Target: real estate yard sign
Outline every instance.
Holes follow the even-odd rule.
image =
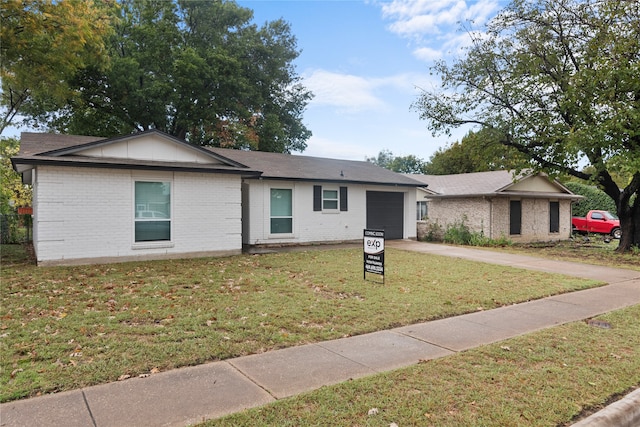
[[[384,283],[384,230],[369,230],[365,229],[363,242],[364,250],[364,276],[365,280],[367,272],[383,276],[383,281]]]

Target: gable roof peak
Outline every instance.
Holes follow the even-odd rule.
[[[472,173],[444,175],[413,175],[415,179],[427,184],[429,189],[434,195],[447,197],[460,196],[489,196],[501,194],[508,194],[537,192],[541,193],[552,191],[552,193],[574,195],[570,191],[556,180],[549,179],[548,175],[543,173],[536,173],[527,170],[519,173],[507,170],[479,172]],[[546,180],[546,184],[533,180]]]

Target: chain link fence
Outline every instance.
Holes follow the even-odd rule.
[[[10,244],[27,243],[32,241],[33,236],[32,219],[32,215],[26,214],[11,213],[9,214],[0,214],[0,243],[5,244]]]

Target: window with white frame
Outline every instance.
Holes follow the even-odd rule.
[[[293,232],[292,198],[292,189],[280,189],[272,188],[270,191],[270,234],[289,234]]]
[[[425,201],[418,201],[417,204],[417,215],[416,219],[419,221],[425,220],[427,216],[427,202]]]
[[[322,202],[323,210],[338,210],[339,199],[338,198],[338,189],[333,190],[329,189],[330,190],[323,189],[323,198]]]
[[[336,189],[335,187],[329,187],[325,189],[322,185],[313,185],[313,212],[348,212],[348,187],[342,186]]]
[[[171,241],[171,182],[135,181],[135,213],[134,220],[135,226],[134,236],[135,242],[166,241]]]

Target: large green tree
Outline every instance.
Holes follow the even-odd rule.
[[[2,84],[2,92],[0,96],[0,133],[15,122],[16,117],[25,111],[32,104],[56,106],[73,97],[75,92],[68,83],[78,71],[90,66],[99,67],[106,64],[106,56],[104,39],[110,30],[110,14],[104,3],[91,0],[68,0],[62,1],[40,0],[0,0],[0,80]]]
[[[385,149],[379,152],[377,156],[373,157],[366,157],[365,160],[371,163],[373,163],[381,167],[400,173],[407,173],[424,174],[425,170],[424,168],[425,164],[424,160],[413,155],[401,156],[394,156],[390,150]]]
[[[595,184],[614,200],[623,232],[618,251],[627,251],[633,246],[640,246],[640,170],[640,4],[634,0],[515,0],[489,23],[486,34],[472,36],[473,42],[464,56],[450,64],[441,61],[433,69],[442,77],[442,88],[431,92],[423,92],[414,104],[433,132],[446,132],[453,127],[468,124],[477,124],[498,134],[500,143],[520,151],[536,169],[556,174],[567,174]],[[612,172],[623,170],[630,177],[625,186],[619,186],[612,177]]]
[[[477,132],[471,131],[459,142],[455,142],[445,147],[438,149],[424,166],[425,174],[440,175],[479,172],[498,170],[509,170],[523,167],[527,160],[515,149],[502,145],[497,137],[491,129],[483,129]]]
[[[197,144],[280,152],[303,151],[311,134],[302,122],[302,114],[312,94],[304,88],[295,72],[293,61],[299,53],[289,25],[281,20],[267,22],[261,28],[252,23],[253,12],[227,0],[198,1],[134,0],[120,0],[114,34],[109,42],[110,66],[104,71],[93,68],[78,74],[73,84],[82,95],[74,98],[62,109],[36,116],[61,132],[106,136],[111,136],[155,128]]]
[[[0,138],[0,214],[14,213],[14,207],[21,207],[30,206],[32,193],[30,186],[24,185],[20,174],[13,170],[11,163],[11,157],[17,155],[19,150],[19,141],[15,138]]]

